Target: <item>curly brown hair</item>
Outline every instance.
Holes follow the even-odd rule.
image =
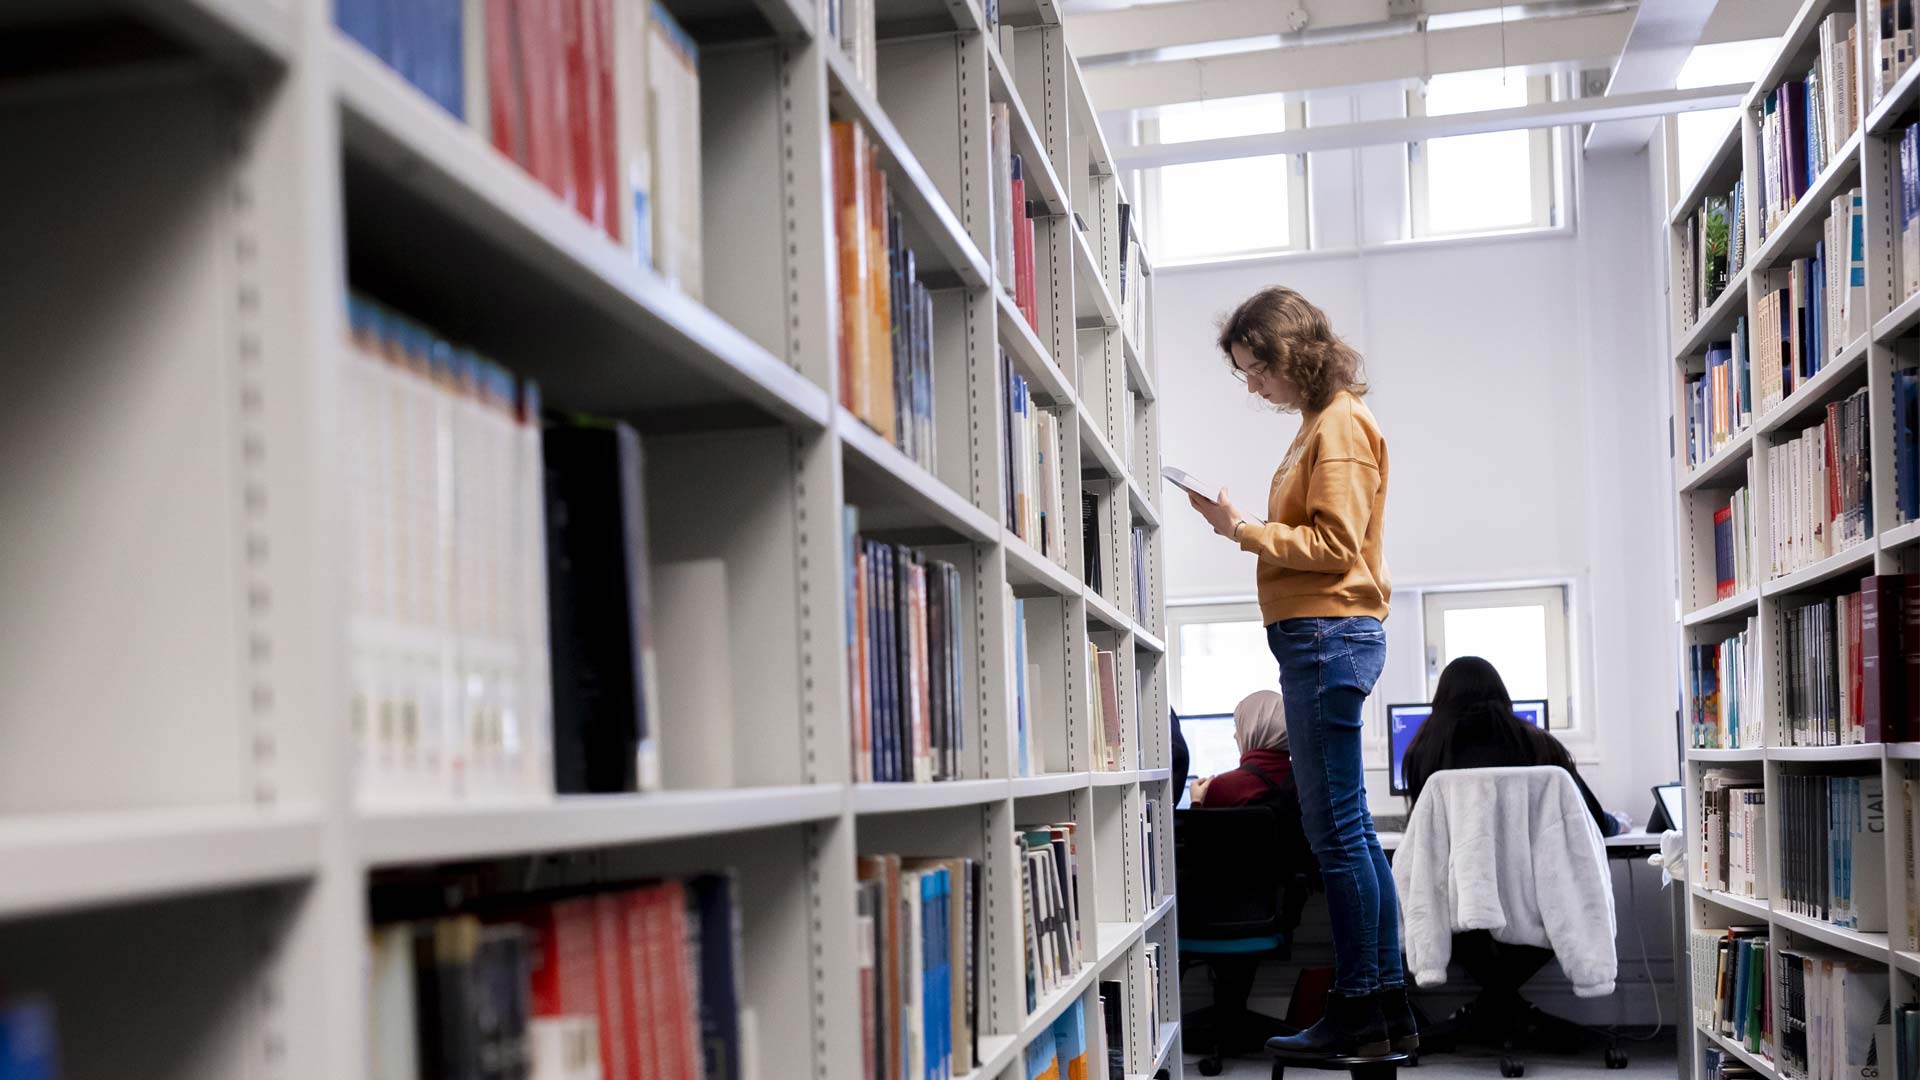
[[[1239,344],[1259,363],[1261,373],[1276,375],[1298,389],[1302,406],[1309,413],[1323,409],[1343,390],[1360,397],[1368,392],[1362,356],[1333,332],[1326,314],[1296,291],[1279,285],[1262,289],[1239,305],[1222,323],[1217,341],[1230,366],[1234,366],[1232,347]]]

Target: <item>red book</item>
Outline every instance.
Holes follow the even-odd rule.
[[[1849,722],[1853,729],[1863,732],[1863,666],[1861,653],[1862,641],[1862,605],[1858,596],[1848,606],[1848,621],[1846,629],[1849,643],[1849,670],[1846,676],[1849,680],[1850,700],[1852,707]]]
[[[511,0],[518,30],[514,46],[518,58],[517,77],[520,82],[520,95],[524,137],[524,165],[536,180],[551,188],[556,186],[550,174],[553,110],[547,46],[549,35],[547,31],[549,8],[556,0]]]
[[[621,893],[601,893],[592,897],[597,980],[599,991],[600,1040],[604,1080],[642,1080],[637,1065],[636,1029],[631,1021],[633,1000],[628,970],[625,921],[623,917]]]
[[[589,899],[563,901],[541,908],[527,921],[530,937],[531,1008],[535,1017],[599,1016],[598,982],[595,953],[593,904]]]
[[[1915,710],[1920,707],[1920,574],[1904,574],[1899,579],[1904,582],[1902,611],[1904,618],[1899,636],[1900,654],[1904,660],[1905,678],[1902,682],[1903,693],[1898,709],[1888,714],[1886,741],[1911,741],[1920,733],[1920,724],[1915,724]]]
[[[597,111],[596,142],[598,173],[595,185],[598,219],[604,230],[616,241],[621,241],[621,207],[620,203],[618,123],[619,107],[616,86],[615,58],[617,49],[611,0],[589,0],[595,50],[595,84],[593,96]]]
[[[515,45],[513,0],[486,0],[485,18],[489,120],[493,144],[502,154],[525,168],[529,163],[524,114],[525,96],[518,66]]]
[[[1827,484],[1827,496],[1825,521],[1830,553],[1838,550],[1840,531],[1835,523],[1840,514],[1842,502],[1840,491],[1840,472],[1838,456],[1838,442],[1840,429],[1838,402],[1827,404],[1823,441]]]
[[[564,96],[566,121],[564,132],[567,150],[562,193],[584,219],[593,220],[592,181],[598,174],[594,159],[593,139],[595,118],[589,109],[588,90],[592,78],[587,51],[584,0],[558,0],[561,22]]]
[[[1862,721],[1865,741],[1871,743],[1889,741],[1903,709],[1905,678],[1902,670],[1902,633],[1905,584],[1898,575],[1872,575],[1863,579],[1860,600],[1861,621]]]
[[[627,929],[625,980],[632,993],[633,1007],[630,1019],[635,1035],[635,1057],[638,1077],[651,1078],[662,1076],[659,1045],[657,1005],[648,977],[653,962],[649,952],[651,939],[647,919],[652,890],[644,888],[625,891],[621,897]]]

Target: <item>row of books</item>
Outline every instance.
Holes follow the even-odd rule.
[[[1753,391],[1746,321],[1744,315],[1738,319],[1730,340],[1708,344],[1704,360],[1703,372],[1686,376],[1687,426],[1686,455],[1689,468],[1703,463],[1751,422],[1753,415]]]
[[[1759,121],[1763,169],[1761,235],[1766,236],[1796,205],[1857,128],[1860,114],[1854,67],[1854,16],[1835,12],[1821,23],[1818,34],[1819,54],[1813,67],[1801,78],[1784,82],[1761,100]]]
[[[1022,949],[1020,956],[1026,1007],[1029,1014],[1038,1009],[1041,1001],[1078,976],[1087,948],[1093,944],[1095,929],[1080,919],[1080,886],[1077,863],[1077,825],[1067,823],[1017,826],[1014,839],[1021,868]]]
[[[991,197],[992,229],[997,277],[1031,327],[1038,330],[1040,326],[1037,304],[1037,287],[1034,216],[1027,199],[1026,164],[1022,156],[1012,150],[1012,116],[1009,104],[1003,102],[992,105],[990,120],[990,150],[995,171]]]
[[[1811,565],[1869,539],[1873,533],[1868,428],[1868,397],[1864,386],[1845,399],[1827,404],[1825,419],[1806,428],[1798,437],[1771,445],[1767,451],[1772,572],[1776,577]]]
[[[962,776],[964,652],[961,575],[956,566],[910,548],[859,536],[858,508],[843,508],[846,549],[846,619],[854,777],[859,781],[942,781]]]
[[[841,404],[886,439],[929,470],[935,467],[932,295],[919,278],[914,252],[906,243],[902,219],[889,192],[887,174],[879,167],[877,147],[859,123],[838,119],[831,126],[838,280],[838,368]]]
[[[1004,608],[1007,613],[1006,640],[1007,662],[1009,666],[1009,714],[1013,723],[1013,753],[1016,776],[1030,776],[1045,771],[1038,736],[1038,720],[1035,709],[1042,688],[1042,675],[1038,665],[1031,662],[1027,642],[1027,601],[1016,598],[1011,585],[1002,583]]]
[[[548,587],[538,387],[362,295],[348,298],[350,340],[343,375],[343,486],[348,495],[350,725],[357,789],[370,802],[541,796],[554,788],[549,737]]]
[[[1120,322],[1124,331],[1136,345],[1144,346],[1146,341],[1144,286],[1141,263],[1143,258],[1140,246],[1133,234],[1136,223],[1131,204],[1123,200],[1118,203],[1119,257],[1118,301]]]
[[[1094,759],[1103,771],[1116,771],[1125,768],[1121,707],[1118,692],[1118,675],[1119,657],[1115,651],[1100,649],[1090,640],[1087,647],[1089,686],[1093,693],[1094,716],[1097,720],[1094,732]]]
[[[1915,1080],[1920,1077],[1920,1046],[1920,1005],[1905,1004],[1894,1007],[1892,1031],[1897,1071],[1882,1067],[1881,1071],[1883,1078],[1890,1073],[1899,1080]]]
[[[1163,980],[1177,980],[1177,972],[1166,970],[1162,964],[1163,951],[1160,942],[1148,941],[1143,947],[1145,966],[1146,1016],[1147,1030],[1156,1042],[1161,1024],[1160,1003],[1162,999]]]
[[[1732,895],[1761,899],[1767,898],[1766,793],[1758,775],[1715,769],[1703,772],[1700,788],[1701,837],[1697,845],[1701,864],[1696,879],[1707,888]]]
[[[1863,209],[1858,188],[1834,197],[1825,226],[1826,233],[1811,256],[1792,260],[1788,265],[1761,270],[1756,275],[1757,300],[1751,362],[1759,411],[1765,413],[1821,372],[1832,359],[1864,332],[1866,318]]]
[[[1824,19],[1818,33],[1819,54],[1814,65],[1802,77],[1786,81],[1766,94],[1758,105],[1763,180],[1760,190],[1763,201],[1759,221],[1764,238],[1795,206],[1858,126],[1859,112],[1853,57],[1854,16],[1838,12]]]
[[[1717,1033],[1754,1053],[1770,1056],[1773,1043],[1771,998],[1775,987],[1768,975],[1768,927],[1741,926],[1724,929],[1698,928],[1691,930],[1689,946],[1695,1026]]]
[[[1101,596],[1107,595],[1104,569],[1100,556],[1101,517],[1099,501],[1102,488],[1107,487],[1107,481],[1089,481],[1083,483],[1081,497],[1083,579],[1086,586]]]
[[[867,1080],[929,1080],[969,1073],[977,1063],[980,1003],[988,970],[981,924],[981,864],[968,858],[908,858],[889,854],[863,857],[858,862],[857,912],[863,1075]]]
[[[1716,594],[1717,598],[1724,599],[1740,594],[1756,586],[1759,580],[1752,499],[1749,486],[1742,486],[1732,492],[1726,504],[1714,508],[1712,515]]]
[[[1141,879],[1145,885],[1145,891],[1148,909],[1156,907],[1163,899],[1154,842],[1162,829],[1170,829],[1170,823],[1164,818],[1159,800],[1143,797],[1140,810],[1141,856]]]
[[[1896,228],[1899,242],[1898,270],[1900,281],[1899,297],[1906,298],[1920,291],[1920,123],[1907,124],[1901,131],[1898,146],[1896,183],[1898,196]]]
[[[1781,1080],[1855,1080],[1883,1075],[1875,1037],[1891,1018],[1889,978],[1885,966],[1854,957],[1804,949],[1776,949],[1776,974],[1781,1014],[1776,1071]]]
[[[697,298],[703,292],[699,48],[661,5],[643,0],[345,0],[335,7],[339,26],[453,115],[469,123],[500,152],[669,281]]]
[[[1691,747],[1702,749],[1731,749],[1764,745],[1764,712],[1759,699],[1758,626],[1756,617],[1747,619],[1746,629],[1720,642],[1688,645],[1689,676],[1688,715]]]
[[[1901,779],[1900,788],[1902,803],[1897,810],[1907,827],[1902,855],[1904,870],[1904,907],[1906,948],[1910,950],[1920,949],[1920,863],[1916,857],[1916,845],[1920,845],[1920,781],[1909,774]]]
[[[1710,1045],[1703,1048],[1702,1071],[1703,1080],[1758,1080],[1762,1075],[1738,1057],[1716,1045]]]
[[[1857,931],[1883,932],[1887,929],[1885,833],[1885,805],[1880,777],[1782,773],[1779,778],[1778,809],[1781,841],[1779,910]]]
[[[1723,293],[1732,273],[1736,272],[1744,259],[1744,185],[1737,179],[1730,193],[1706,195],[1686,220],[1680,256],[1683,325],[1690,328]]]
[[[57,1080],[61,1077],[57,1009],[52,999],[45,994],[11,994],[0,997],[0,1080]]]
[[[737,1080],[748,1071],[743,1062],[742,963],[736,892],[731,875],[712,874],[572,897],[481,917],[464,913],[374,927],[369,940],[371,1075],[377,1080],[487,1080],[534,1077],[573,1080]]]
[[[1900,741],[1908,735],[1907,709],[1920,687],[1920,628],[1914,624],[1920,615],[1920,575],[1870,575],[1862,580],[1860,591],[1825,599],[1784,612],[1785,662],[1783,666],[1785,713],[1781,736],[1785,745],[1816,746]]]
[[[1889,91],[1911,64],[1916,52],[1914,0],[1868,0],[1866,66],[1871,79],[1870,96],[1876,102]]]
[[[1894,503],[1896,521],[1902,523],[1920,520],[1920,371],[1913,368],[1900,368],[1892,372]]]
[[[1126,1037],[1121,984],[1116,980],[1102,980],[1097,987],[1097,1000],[1101,1015],[1104,1039],[1106,1080],[1126,1080]]]
[[[876,7],[874,0],[825,0],[825,12],[829,39],[840,48],[860,82],[878,96],[878,35],[875,17]]]
[[[1134,605],[1134,610],[1144,622],[1151,609],[1148,583],[1147,559],[1148,533],[1144,526],[1134,525],[1131,529]]]
[[[1063,447],[1059,413],[1034,402],[1028,380],[1013,371],[1011,359],[1003,350],[1001,360],[1007,415],[1003,436],[1006,463],[1007,525],[1015,534],[1060,566],[1068,566],[1064,530],[1061,453]]]
[[[1036,1037],[1025,1046],[1022,1058],[1023,1073],[1027,1080],[1087,1080],[1090,1054],[1084,1007],[1080,1000],[1075,1000],[1051,1025],[1048,1034]]]

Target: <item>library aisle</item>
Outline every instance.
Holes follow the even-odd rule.
[[[1909,1076],[1920,1048],[1920,937],[1913,848],[1920,815],[1916,620],[1920,620],[1920,488],[1915,488],[1920,249],[1913,246],[1920,138],[1920,71],[1882,30],[1879,4],[1808,0],[1709,162],[1673,205],[1669,228],[1679,580],[1690,889],[1687,903],[1693,1015],[1690,1075],[1801,1078],[1875,1069]]]
[[[1024,1080],[1049,1064],[1118,1077],[1181,1076],[1151,266],[1053,0],[130,0],[9,13],[0,40],[32,59],[0,87],[0,228],[15,268],[0,309],[20,364],[4,409],[12,464],[0,492],[0,641],[0,1042],[39,1077],[316,1080],[502,1076],[772,1080],[939,1075]]]

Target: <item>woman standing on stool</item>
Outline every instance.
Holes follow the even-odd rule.
[[[1326,886],[1335,946],[1335,981],[1323,1019],[1298,1035],[1269,1041],[1270,1049],[1301,1056],[1372,1056],[1418,1049],[1417,1029],[1404,990],[1397,893],[1367,807],[1362,772],[1362,705],[1383,669],[1390,583],[1382,549],[1388,469],[1387,448],[1374,417],[1361,400],[1366,391],[1360,355],[1334,334],[1324,313],[1291,288],[1271,287],[1242,302],[1221,328],[1218,344],[1251,394],[1282,410],[1301,412],[1303,424],[1271,481],[1267,523],[1241,515],[1223,488],[1215,501],[1188,496],[1215,531],[1257,557],[1257,592],[1269,645],[1278,662],[1303,822]]]

